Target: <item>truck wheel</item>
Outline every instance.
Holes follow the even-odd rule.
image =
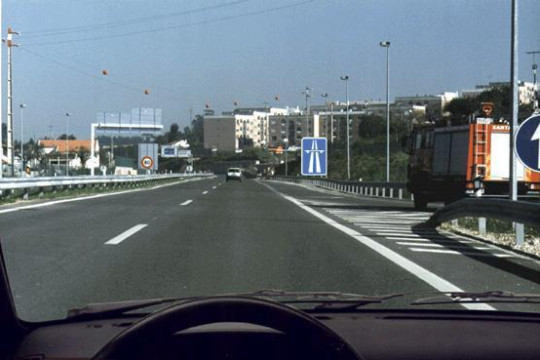
[[[428,202],[426,197],[424,194],[420,193],[414,193],[414,206],[416,210],[426,210]]]

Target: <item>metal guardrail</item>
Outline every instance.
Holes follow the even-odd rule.
[[[311,178],[292,176],[274,176],[268,178],[271,180],[281,181],[312,185],[332,190],[348,193],[361,195],[403,199],[412,199],[411,195],[407,192],[405,183],[397,182],[374,182],[331,180],[327,179]]]
[[[510,221],[514,224],[515,232],[515,243],[519,246],[523,246],[525,239],[525,233],[524,224],[536,226],[540,226],[540,203],[536,202],[520,201],[513,201],[506,199],[470,198],[465,198],[452,203],[436,211],[427,221],[427,225],[435,227],[445,222],[452,221],[465,217],[471,217],[478,218],[478,232],[482,235],[486,234],[486,218]]]
[[[467,198],[466,198],[454,202],[444,207],[439,209],[432,215],[428,221],[428,225],[437,226],[443,223],[462,217],[482,217],[510,221],[518,223],[534,225],[540,225],[540,203],[535,202],[517,201],[513,201],[506,199]]]
[[[100,185],[105,186],[111,185],[118,186],[133,184],[143,184],[170,179],[183,178],[193,178],[214,176],[210,173],[201,173],[197,174],[169,174],[147,175],[117,176],[75,176],[69,177],[65,176],[53,177],[19,178],[4,178],[0,180],[0,196],[9,196],[20,190],[25,196],[31,191],[37,191],[42,192],[46,189],[50,189],[54,190],[66,187],[83,187]]]

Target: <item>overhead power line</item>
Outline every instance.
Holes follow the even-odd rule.
[[[65,63],[57,60],[53,58],[49,57],[28,49],[21,47],[20,50],[23,51],[50,62],[60,67],[67,69],[80,75],[99,80],[124,89],[134,92],[142,94],[145,88],[149,86],[137,85],[133,85],[125,84],[125,80],[121,82],[112,80],[106,76],[102,75],[96,75],[102,72],[97,70],[94,72],[86,71],[74,66]],[[158,98],[166,98],[170,99],[177,100],[181,97],[162,94],[153,94]],[[133,84],[135,82],[130,82]]]
[[[107,35],[73,39],[45,42],[25,42],[25,46],[41,46],[54,45],[78,43],[91,41],[104,40],[147,34],[173,30],[195,26],[227,21],[245,17],[265,14],[301,6],[316,1],[314,0],[304,0],[306,1],[297,2],[293,4],[284,5],[265,9],[227,16],[206,20],[183,24],[157,28],[153,29],[127,32],[116,34],[107,34]]]
[[[127,20],[79,26],[69,27],[64,27],[40,30],[26,31],[24,33],[26,38],[32,38],[56,36],[75,33],[78,32],[83,32],[94,31],[103,29],[120,27],[124,26],[137,25],[142,23],[189,15],[235,6],[249,1],[251,0],[237,0],[212,6],[207,6],[185,11],[163,15],[159,15],[136,18]]]

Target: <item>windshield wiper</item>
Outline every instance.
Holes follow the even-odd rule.
[[[69,319],[77,318],[98,317],[106,318],[104,317],[115,317],[124,313],[142,308],[164,304],[189,299],[187,298],[178,299],[176,298],[154,298],[156,299],[135,300],[100,303],[92,303],[80,308],[69,309],[67,317]]]
[[[381,303],[386,300],[405,295],[403,294],[391,294],[379,296],[369,296],[350,293],[334,292],[291,292],[279,290],[262,290],[249,293],[241,293],[223,294],[223,296],[258,297],[272,300],[287,304],[316,304],[308,309],[310,310],[323,311],[338,311],[353,310],[364,305],[376,303]],[[162,298],[100,303],[93,303],[79,308],[69,309],[67,319],[106,318],[116,317],[125,313],[143,308],[176,302],[192,300],[205,297],[199,296],[197,297],[173,298]]]
[[[378,296],[370,296],[352,293],[336,292],[293,292],[278,290],[263,290],[244,295],[273,299],[286,304],[316,304],[308,309],[316,311],[343,311],[352,310],[365,305],[377,303],[381,303],[392,298],[401,297],[405,295],[401,293],[389,294]]]
[[[485,292],[448,292],[432,297],[418,299],[412,302],[411,305],[430,305],[455,303],[459,304],[468,303],[540,303],[540,294],[521,294],[504,291],[489,291]]]

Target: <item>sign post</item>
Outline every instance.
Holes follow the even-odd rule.
[[[302,138],[301,147],[301,172],[303,176],[327,176],[327,138],[322,138],[306,137]]]

